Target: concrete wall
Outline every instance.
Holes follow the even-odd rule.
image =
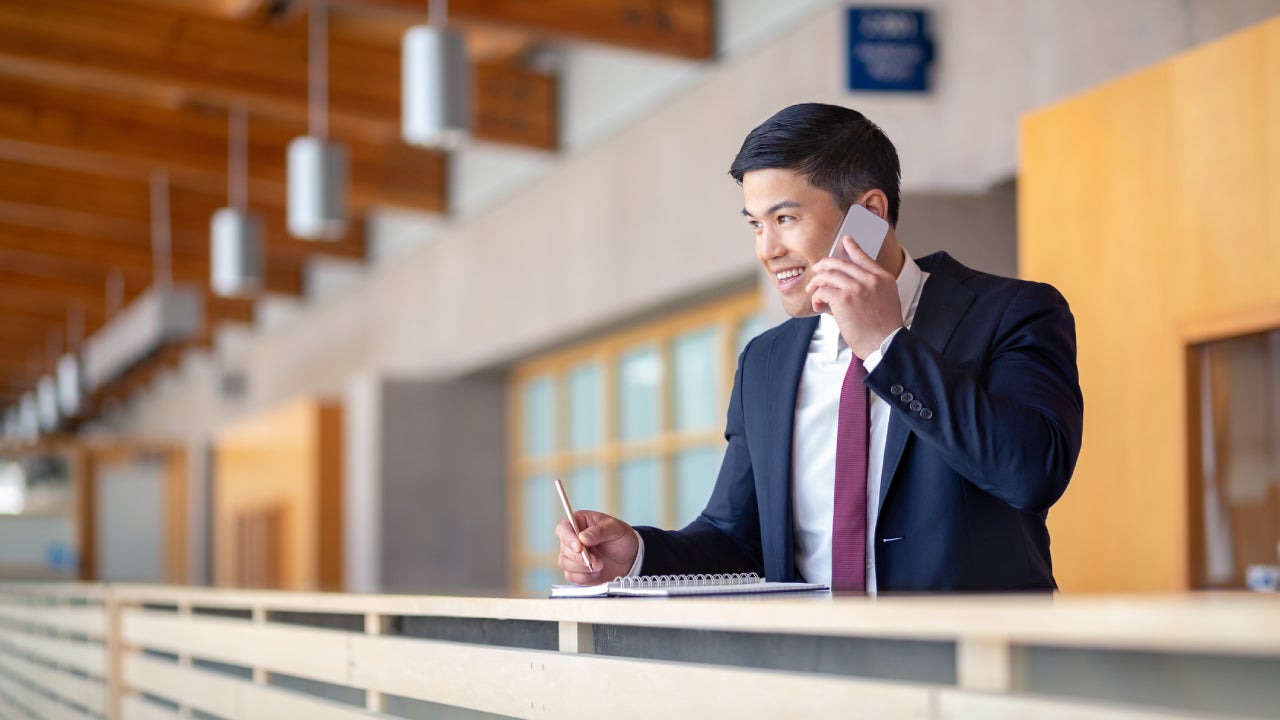
[[[380,563],[380,588],[392,592],[502,592],[506,587],[507,558],[506,447],[505,385],[500,377],[475,377],[449,382],[427,382],[388,380],[381,384],[381,507],[378,514],[382,540],[381,557],[369,559]]]

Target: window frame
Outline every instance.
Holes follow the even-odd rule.
[[[677,454],[684,450],[712,445],[724,449],[723,424],[694,431],[676,431],[672,395],[673,373],[672,342],[681,335],[710,327],[717,328],[720,358],[717,417],[722,418],[731,391],[738,355],[739,328],[762,310],[760,290],[752,289],[531,358],[513,368],[508,385],[508,565],[508,587],[518,592],[545,592],[522,585],[526,571],[550,568],[558,577],[554,553],[536,552],[523,547],[526,479],[541,474],[564,479],[577,467],[595,465],[601,470],[601,507],[576,509],[594,509],[616,515],[619,499],[619,466],[628,460],[652,456],[658,458],[663,495],[664,526],[674,522],[678,503],[674,462]],[[628,352],[648,344],[656,345],[663,371],[658,385],[660,426],[657,436],[640,440],[624,441],[618,440],[618,359]],[[582,363],[596,362],[600,378],[599,415],[603,425],[599,445],[591,449],[569,450],[568,374]],[[547,456],[524,457],[524,391],[529,382],[546,377],[553,379],[554,448]],[[574,489],[566,484],[572,499]]]

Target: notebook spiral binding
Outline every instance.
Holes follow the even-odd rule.
[[[696,587],[705,586],[740,585],[760,583],[761,579],[757,573],[745,573],[670,575],[620,577],[614,581],[624,588]]]

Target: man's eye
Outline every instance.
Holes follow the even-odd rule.
[[[786,215],[782,215],[777,217],[778,224],[786,224],[795,220],[795,216]]]
[[[756,220],[749,220],[748,225],[754,230],[758,230],[762,227],[760,221]]]

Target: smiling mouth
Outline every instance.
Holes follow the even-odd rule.
[[[799,276],[804,272],[803,268],[795,268],[775,273],[776,279],[781,283]]]

